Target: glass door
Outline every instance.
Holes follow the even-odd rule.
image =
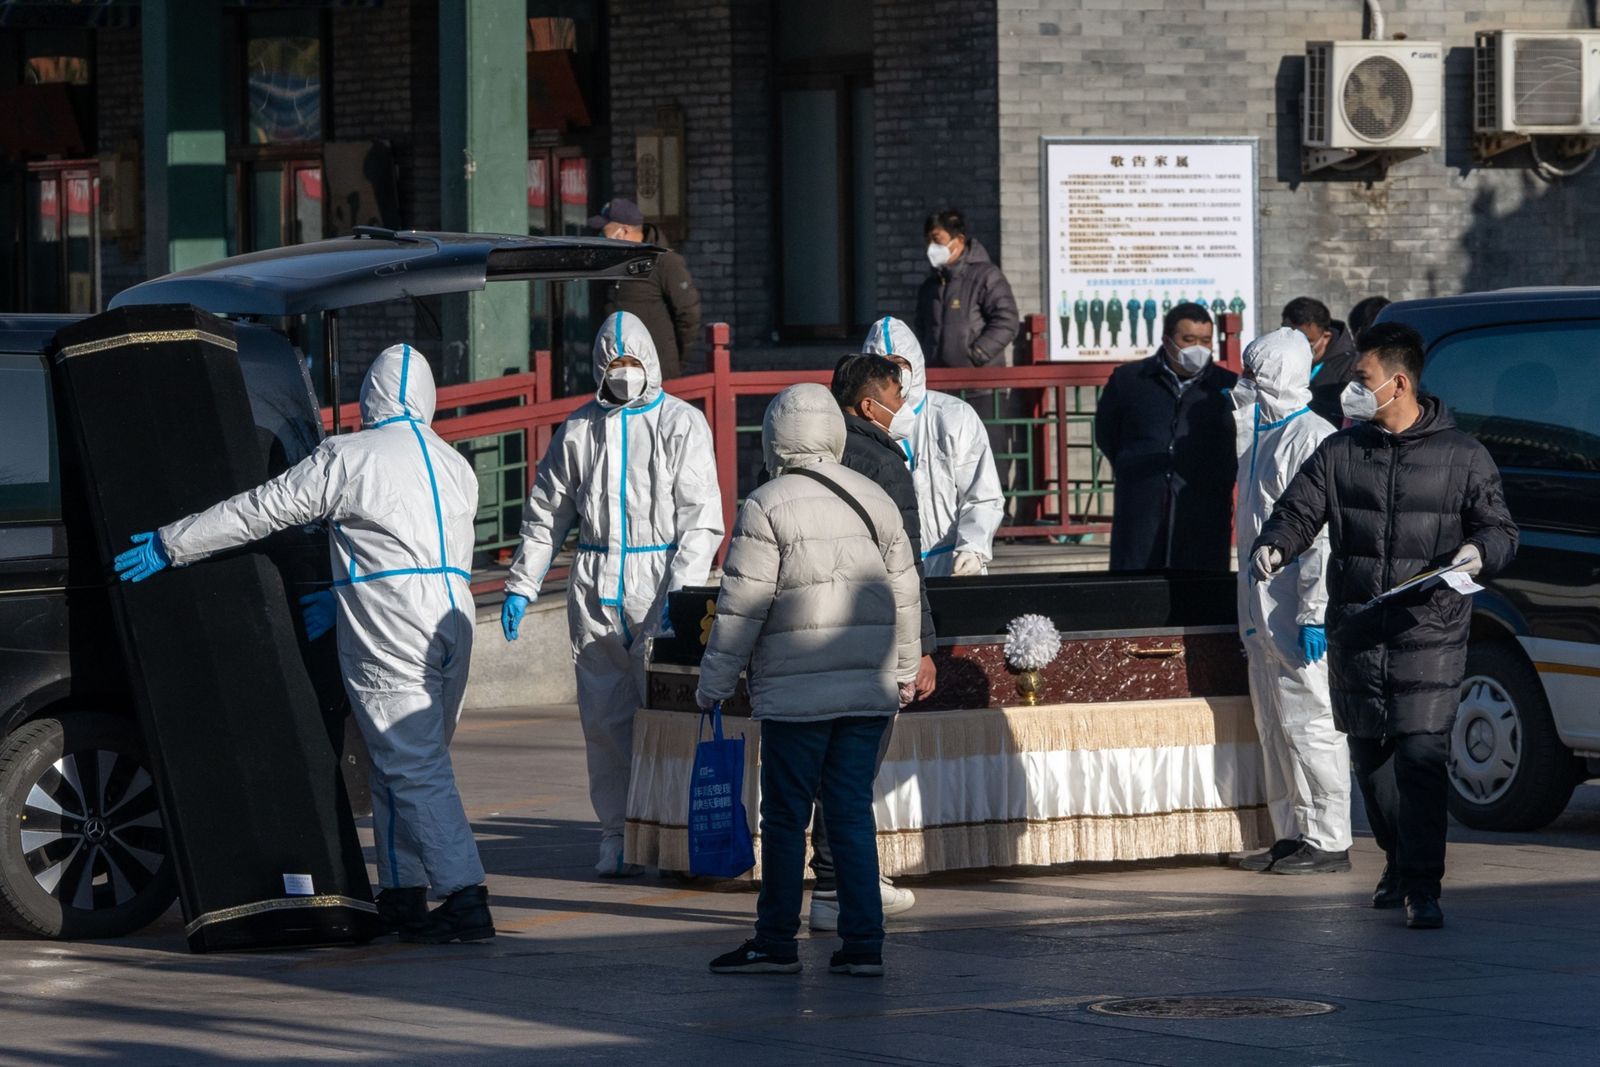
[[[100,310],[100,280],[98,186],[97,166],[91,163],[33,165],[29,170],[25,189],[26,210],[24,250],[24,309],[29,311],[92,314]]]

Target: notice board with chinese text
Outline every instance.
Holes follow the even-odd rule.
[[[1203,304],[1214,317],[1228,311],[1242,315],[1242,344],[1256,336],[1259,262],[1257,142],[1255,138],[1092,139],[1042,138],[1043,305],[1049,312],[1051,360],[1129,360],[1150,355],[1159,343],[1165,313],[1186,300]]]

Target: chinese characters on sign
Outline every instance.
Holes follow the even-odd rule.
[[[1051,319],[1050,358],[1057,360],[1127,360],[1149,355],[1157,346],[1164,314],[1178,303],[1203,303],[1214,317],[1228,311],[1242,315],[1244,344],[1255,336],[1257,259],[1255,146],[1252,142],[1191,140],[1147,143],[1046,140],[1044,164],[1045,305],[1057,309]]]

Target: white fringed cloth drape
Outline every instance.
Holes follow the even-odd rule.
[[[900,715],[874,793],[880,865],[885,875],[922,874],[943,870],[1143,859],[1228,852],[1270,845],[1272,832],[1265,806],[1260,749],[1247,696],[925,712]],[[688,868],[686,818],[699,715],[643,708],[636,716],[625,843],[627,861],[668,870]],[[759,821],[759,725],[751,720],[724,717],[725,735],[746,737],[745,803],[754,832]]]

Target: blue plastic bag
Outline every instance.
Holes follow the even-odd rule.
[[[743,738],[724,739],[720,702],[701,717],[700,732],[703,737],[706,716],[712,719],[712,739],[698,741],[690,786],[688,825],[689,867],[692,875],[730,878],[744,874],[754,866],[754,851],[746,810],[742,800],[745,742]]]

